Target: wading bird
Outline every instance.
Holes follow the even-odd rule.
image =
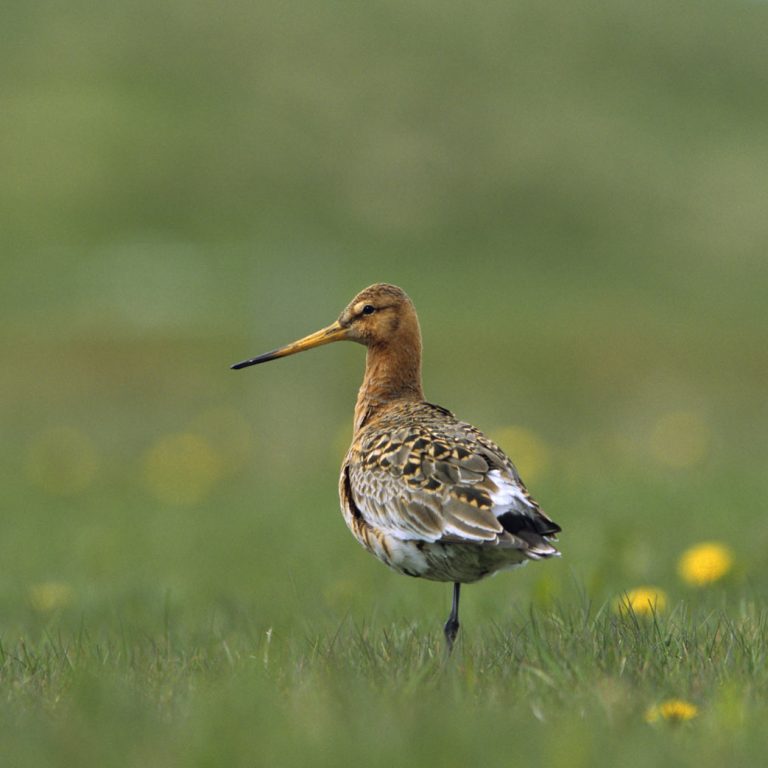
[[[452,609],[443,630],[450,652],[458,632],[460,586],[526,562],[560,555],[551,543],[561,529],[537,506],[507,455],[477,428],[456,419],[450,411],[425,401],[421,381],[421,334],[413,302],[401,288],[387,284],[375,284],[360,292],[330,326],[290,344],[231,366],[236,370],[344,339],[367,346],[366,370],[355,408],[353,441],[342,465],[339,489],[342,513],[349,528],[361,545],[400,574],[453,583]]]

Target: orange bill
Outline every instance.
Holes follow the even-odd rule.
[[[231,369],[240,369],[279,358],[295,354],[322,345],[346,339],[348,335],[348,330],[337,321],[329,326],[294,342],[258,356],[232,365]]]

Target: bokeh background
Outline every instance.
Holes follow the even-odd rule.
[[[0,539],[0,635],[9,639],[51,629],[184,626],[194,633],[247,616],[255,635],[332,633],[341,621],[413,623],[437,634],[449,606],[449,587],[397,577],[364,553],[346,532],[335,488],[365,356],[359,346],[338,345],[235,374],[227,366],[330,323],[355,292],[374,281],[394,282],[411,294],[423,324],[426,395],[487,431],[509,451],[541,505],[563,526],[563,558],[467,588],[462,613],[469,638],[533,605],[585,595],[599,604],[640,583],[659,584],[676,600],[693,599],[675,571],[679,553],[696,541],[714,539],[733,547],[736,567],[719,599],[768,586],[766,562],[768,312],[768,59],[765,54],[768,8],[763,2],[649,3],[530,0],[480,3],[387,0],[361,3],[262,0],[60,3],[6,3],[0,11],[0,307],[3,521]]]

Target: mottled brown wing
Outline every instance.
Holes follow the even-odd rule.
[[[541,534],[555,533],[559,529],[541,513],[526,491],[509,460],[500,449],[471,426],[457,421],[441,409],[432,419],[421,419],[417,425],[379,425],[374,433],[362,436],[349,455],[350,484],[357,506],[368,523],[399,538],[429,541],[457,541],[498,544],[528,549],[534,544],[526,534],[529,530],[542,545]],[[535,523],[536,515],[551,524],[541,526],[544,530],[538,532]],[[521,516],[523,521],[508,527],[504,522]]]

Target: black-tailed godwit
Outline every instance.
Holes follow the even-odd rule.
[[[457,635],[460,586],[526,562],[560,555],[552,543],[561,528],[538,508],[511,461],[499,447],[471,424],[457,420],[450,411],[425,401],[422,387],[420,327],[413,303],[404,291],[393,285],[375,284],[360,292],[330,326],[290,344],[232,366],[235,370],[290,355],[324,344],[348,339],[367,346],[366,373],[356,402],[353,441],[342,465],[339,490],[343,516],[354,536],[369,551],[400,574],[453,583],[453,602],[444,632],[450,651]]]

